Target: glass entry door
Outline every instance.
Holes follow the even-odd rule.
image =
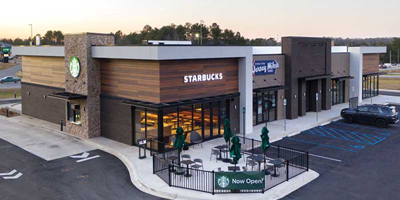
[[[253,101],[254,106],[253,111],[253,125],[256,125],[261,124],[267,122],[276,120],[276,91],[271,91],[269,92],[256,92],[253,96],[254,100]]]

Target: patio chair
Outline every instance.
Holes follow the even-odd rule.
[[[190,133],[190,137],[191,143],[196,144],[200,144],[200,145],[202,149],[202,139],[199,133],[195,131],[193,131]],[[194,144],[193,147],[194,149]]]
[[[211,160],[213,155],[217,156],[216,157],[216,162],[217,164],[217,160],[219,159],[217,159],[220,154],[220,151],[217,149],[211,149],[210,162]]]
[[[195,159],[192,161],[196,162],[190,167],[197,169],[202,168],[204,170],[203,164],[203,160],[201,159]]]
[[[246,166],[242,166],[243,171],[246,172],[248,170]]]
[[[256,161],[249,159],[247,159],[246,162],[246,169],[248,165],[252,167],[252,172],[255,165],[257,168],[258,165]]]
[[[278,170],[277,171],[280,176],[280,170],[278,169],[283,168],[285,171],[286,174],[286,165],[285,161],[286,163],[285,159],[281,158],[277,158],[278,161],[279,159],[282,163],[281,164],[276,166],[276,167]]]
[[[188,154],[182,154],[181,157],[182,161],[187,160],[191,160],[191,156]]]

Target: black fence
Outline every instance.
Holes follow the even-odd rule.
[[[265,186],[263,190],[219,190],[215,189],[215,171],[210,171],[184,167],[178,165],[178,161],[168,160],[173,156],[178,157],[178,151],[175,149],[170,149],[166,151],[157,153],[153,153],[153,173],[158,176],[170,186],[215,194],[222,193],[263,193],[267,190],[272,188],[308,170],[309,168],[309,156],[308,152],[293,149],[285,147],[273,145],[266,151],[265,156],[267,160],[270,160],[278,158],[282,158],[286,161],[278,166],[269,166],[259,169],[267,172],[265,176]],[[263,154],[261,147],[261,141],[253,139],[240,137],[242,144],[243,155]]]

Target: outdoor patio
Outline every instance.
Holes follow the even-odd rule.
[[[215,154],[211,155],[212,149],[219,151],[218,146],[227,145],[223,137],[197,145],[191,145],[189,149],[180,153],[181,159],[181,167],[178,167],[178,150],[170,150],[162,153],[158,153],[153,156],[153,173],[157,174],[164,181],[171,186],[179,187],[189,189],[211,193],[228,193],[234,191],[228,190],[216,190],[214,187],[215,172],[233,172],[234,164],[223,160],[230,157],[229,153],[221,149],[221,155],[222,159],[218,159],[220,155]],[[240,137],[240,142],[242,145],[242,157],[238,162],[236,171],[262,171],[266,168],[264,190],[242,190],[233,192],[263,192],[300,174],[308,170],[308,153],[289,149],[282,147],[271,146],[266,152],[265,161],[261,147],[261,141]],[[185,161],[189,160],[193,161],[200,158],[203,162],[203,167],[193,168],[192,166],[200,164],[196,162]],[[279,157],[282,161],[278,163]],[[186,156],[191,158],[181,158]]]

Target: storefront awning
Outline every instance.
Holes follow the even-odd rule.
[[[299,80],[309,81],[314,80],[328,78],[333,76],[330,74],[326,74],[328,75],[319,75],[315,76],[303,77],[299,78]]]
[[[51,93],[47,95],[48,97],[53,98],[65,100],[70,100],[85,99],[88,97],[85,95],[76,94],[67,92],[59,92],[57,93]]]
[[[258,88],[253,89],[253,92],[262,92],[275,91],[284,89],[288,89],[288,86],[284,86],[283,85],[279,86],[274,86],[270,87]]]
[[[343,76],[341,77],[332,77],[332,80],[341,80],[354,79],[354,77],[352,76]]]
[[[202,98],[193,99],[181,101],[172,102],[164,103],[154,103],[135,100],[130,99],[122,100],[122,103],[138,107],[156,109],[160,109],[174,107],[197,104],[204,103],[213,102],[221,100],[229,99],[237,97],[241,94],[239,93],[235,93],[233,94],[221,95],[217,96]]]

